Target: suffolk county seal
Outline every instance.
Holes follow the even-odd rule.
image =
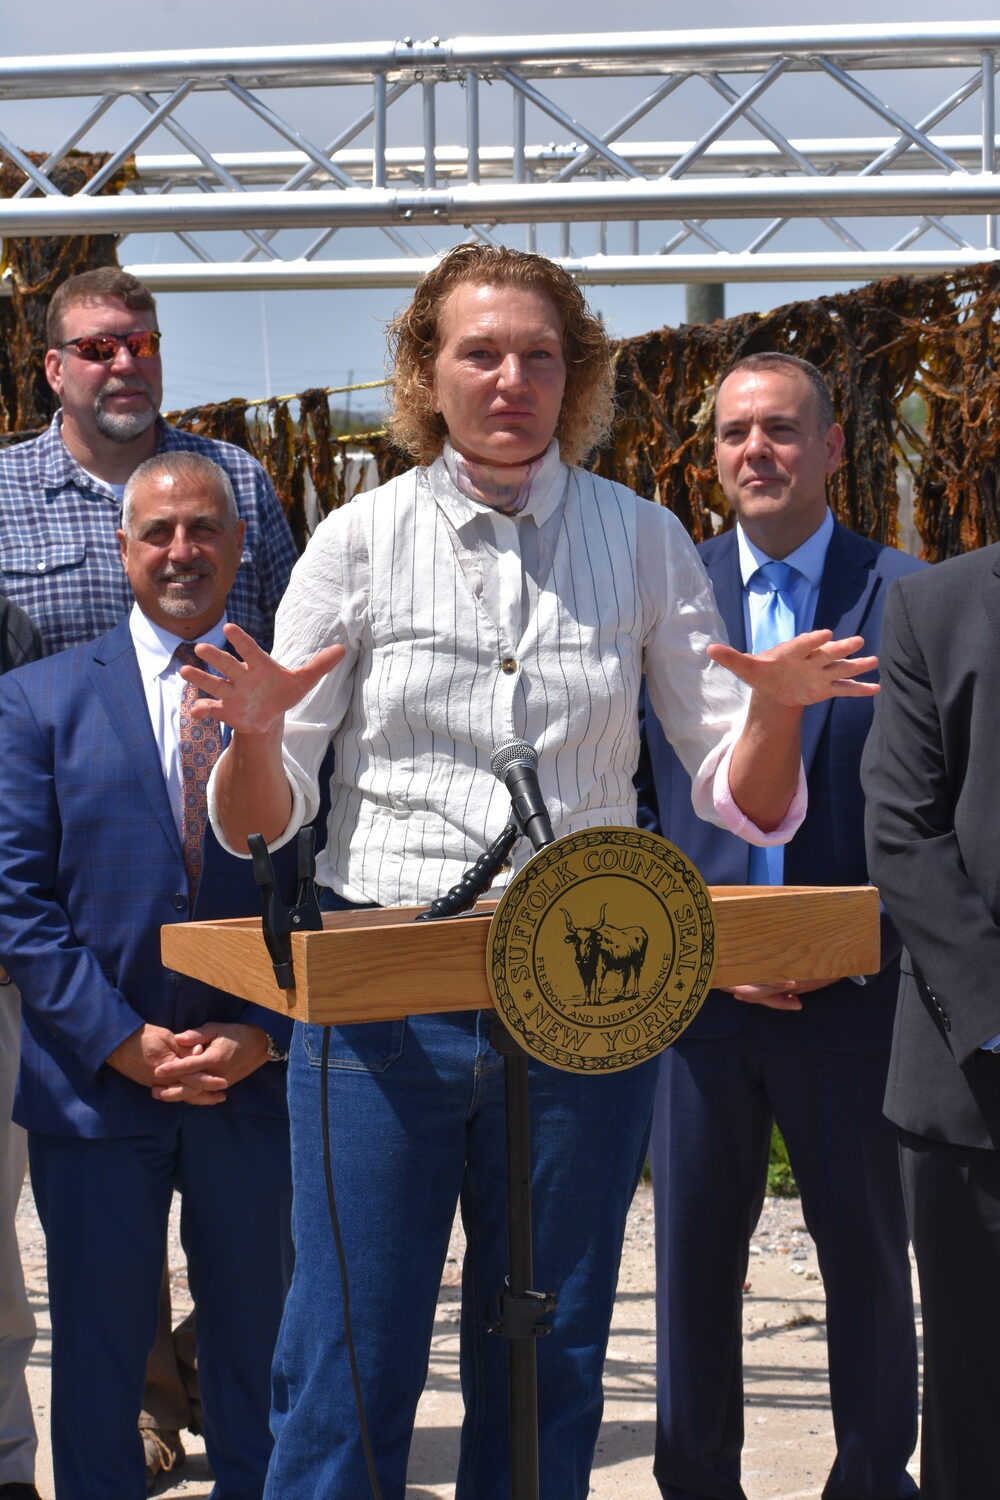
[[[599,827],[564,836],[534,855],[505,890],[492,920],[487,945],[487,972],[494,1003],[509,1030],[531,1056],[565,1070],[593,1072],[629,1067],[652,1057],[677,1038],[697,1013],[710,986],[715,960],[715,933],[711,897],[697,870],[677,848],[659,836],[624,827]]]

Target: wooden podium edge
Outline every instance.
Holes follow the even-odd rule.
[[[167,967],[294,1019],[319,1024],[349,1024],[362,1021],[397,1019],[410,1014],[493,1007],[485,976],[486,946],[493,901],[468,916],[436,922],[413,922],[419,908],[387,908],[325,914],[325,930],[292,934],[291,942],[296,988],[284,992],[277,987],[258,917],[168,925],[161,929],[161,955]],[[880,965],[879,897],[875,887],[751,887],[712,887],[717,947],[715,985],[785,980],[804,981],[876,972]]]

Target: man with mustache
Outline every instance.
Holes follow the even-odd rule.
[[[227,604],[228,616],[264,644],[271,641],[274,614],[296,557],[296,547],[272,485],[260,464],[241,448],[174,428],[161,419],[162,377],[156,304],[145,284],[117,267],[105,266],[69,278],[58,287],[48,307],[45,376],[62,407],[40,438],[0,451],[0,590],[26,613],[38,629],[48,654],[92,640],[127,617],[133,599],[120,563],[116,531],[125,485],[140,464],[157,454],[191,450],[218,463],[229,477],[245,532],[242,554]],[[194,1342],[185,1323],[172,1337],[168,1285],[164,1277],[161,1326],[152,1358],[142,1420],[150,1481],[184,1457],[179,1430],[198,1423],[197,1381],[187,1359]],[[0,1384],[0,1444],[3,1439],[3,1392]]]
[[[246,530],[243,554],[228,605],[228,615],[258,640],[270,642],[274,612],[296,557],[294,541],[272,486],[261,466],[242,449],[169,426],[160,416],[162,376],[156,308],[152,294],[136,277],[110,265],[71,277],[56,290],[48,308],[45,376],[62,407],[41,437],[0,452],[0,587],[36,624],[50,653],[92,639],[124,618],[132,603],[119,560],[115,532],[125,484],[138,465],[155,454],[182,449],[204,454],[227,471]]]
[[[205,781],[222,739],[218,721],[192,720],[190,691],[179,674],[197,642],[223,643],[226,603],[243,552],[244,530],[226,474],[203,455],[174,452],[148,459],[127,484],[120,532],[121,562],[136,599],[128,618],[97,639],[4,675],[0,687],[0,952],[23,1000],[22,1060],[14,1113],[27,1132],[32,1189],[45,1233],[52,1332],[52,1454],[59,1500],[134,1500],[145,1488],[144,1445],[137,1426],[147,1356],[153,1337],[172,1188],[182,1195],[182,1231],[195,1303],[206,1448],[220,1500],[259,1500],[272,1442],[268,1428],[271,1357],[291,1268],[290,1184],[284,1058],[291,1023],[209,986],[165,970],[159,955],[163,923],[242,915],[260,905],[249,865],[224,853],[205,826]]]

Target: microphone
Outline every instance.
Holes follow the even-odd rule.
[[[540,789],[537,773],[538,755],[533,746],[521,739],[512,738],[495,747],[490,764],[492,773],[504,784],[511,798],[513,813],[524,835],[528,837],[534,850],[538,851],[554,841],[554,833]]]

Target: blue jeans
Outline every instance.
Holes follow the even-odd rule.
[[[486,1332],[484,1310],[506,1275],[505,1126],[503,1061],[489,1040],[496,1020],[486,1011],[332,1028],[328,1093],[334,1188],[346,1255],[351,1319],[367,1420],[384,1500],[402,1500],[415,1410],[425,1381],[438,1291],[456,1202],[460,1202],[467,1239],[463,1278],[460,1369],[465,1408],[455,1500],[510,1500],[505,1339]],[[538,1343],[541,1494],[545,1500],[584,1500],[602,1412],[602,1372],[627,1211],[644,1163],[657,1062],[593,1078],[531,1064],[532,1178],[535,1288],[559,1294],[552,1332]],[[276,1350],[272,1423],[276,1443],[264,1495],[272,1500],[362,1500],[369,1492],[344,1337],[343,1308],[324,1182],[320,1104],[322,1028],[297,1024],[288,1070],[293,1152],[295,1271]]]

